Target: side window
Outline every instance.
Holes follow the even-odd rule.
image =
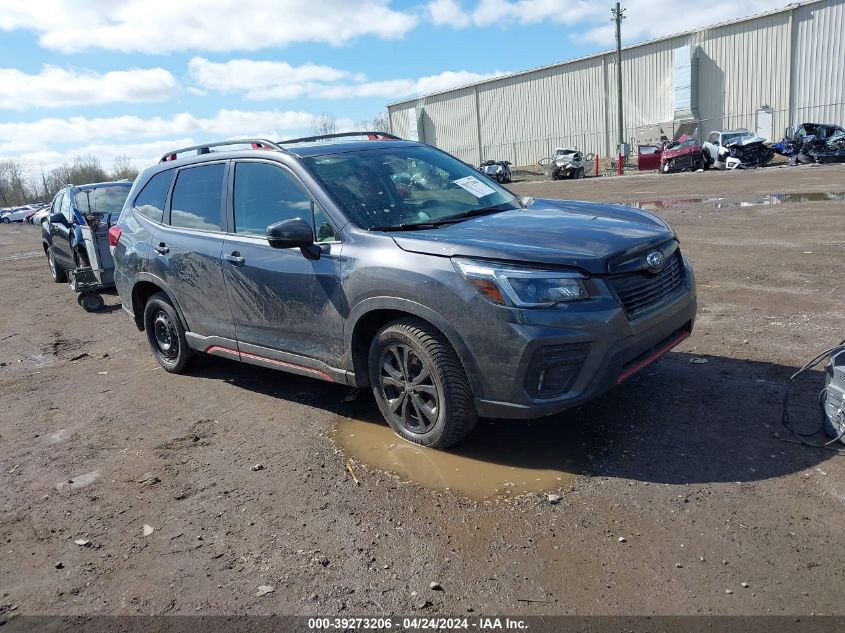
[[[183,169],[178,173],[171,200],[170,224],[174,227],[213,231],[221,231],[221,211],[222,193],[225,165],[220,163]]]
[[[319,204],[315,202],[314,207],[314,214],[313,219],[316,237],[316,242],[332,242],[338,239],[334,229],[323,209]]]
[[[52,203],[50,211],[51,214],[59,213],[61,210],[61,205],[64,198],[64,194],[63,192],[56,195]]]
[[[60,211],[65,217],[69,223],[73,221],[71,203],[70,189],[63,194],[61,202]]]
[[[166,197],[169,189],[173,174],[173,170],[168,170],[159,173],[152,177],[143,188],[136,198],[133,206],[136,211],[142,215],[156,222],[162,221]]]
[[[288,219],[301,218],[316,227],[316,236],[318,241],[334,241],[335,233],[324,211],[313,199],[309,193],[293,175],[283,168],[272,164],[252,162],[241,162],[236,164],[235,170],[233,203],[235,228],[235,233],[258,235],[264,236],[269,225]]]

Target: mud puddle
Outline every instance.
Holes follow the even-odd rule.
[[[347,458],[352,457],[370,467],[397,475],[404,481],[411,481],[428,488],[447,490],[476,500],[514,497],[521,494],[553,491],[572,482],[580,474],[587,473],[596,447],[584,438],[578,436],[565,421],[544,420],[536,422],[481,420],[472,434],[456,447],[443,451],[423,448],[397,437],[387,424],[379,420],[339,418],[331,437]]]
[[[706,197],[678,198],[644,201],[639,201],[624,203],[629,206],[648,211],[686,206],[694,204],[704,204],[718,209],[727,208],[738,208],[758,206],[767,206],[791,203],[822,201],[840,201],[845,200],[845,192],[808,192],[801,193],[770,194],[745,200],[729,200],[723,197]]]

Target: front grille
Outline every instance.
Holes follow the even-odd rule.
[[[668,260],[662,269],[658,273],[642,272],[628,273],[608,278],[612,286],[629,316],[636,316],[648,310],[676,291],[683,283],[684,270],[679,249]]]

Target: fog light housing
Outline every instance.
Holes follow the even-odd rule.
[[[548,346],[538,349],[532,357],[525,381],[525,388],[530,395],[536,398],[551,398],[565,393],[571,389],[587,356],[588,346],[583,344],[563,345]]]

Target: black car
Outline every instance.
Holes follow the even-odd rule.
[[[629,207],[570,201],[521,199],[461,161],[431,146],[374,133],[359,140],[348,134],[276,143],[259,140],[213,144],[173,151],[138,177],[110,239],[114,252],[116,286],[126,310],[145,334],[158,363],[169,372],[185,371],[198,351],[357,387],[369,386],[386,420],[400,437],[431,447],[448,447],[467,435],[478,417],[529,418],[555,413],[595,397],[650,364],[690,334],[697,310],[693,272],[672,229],[659,217]]]
[[[103,286],[113,286],[113,267],[107,242],[109,229],[117,221],[132,184],[129,180],[78,185],[68,185],[59,191],[54,198],[46,218],[42,223],[42,247],[47,258],[51,275],[58,284],[67,281],[68,271],[89,267],[94,263],[97,269],[102,271]]]

